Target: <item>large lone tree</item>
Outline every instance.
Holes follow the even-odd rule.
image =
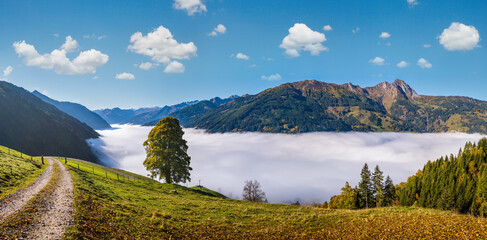
[[[157,177],[160,179],[164,179],[166,183],[176,183],[190,181],[190,175],[189,171],[193,169],[190,166],[190,158],[187,153],[188,148],[187,143],[183,138],[184,133],[177,119],[173,117],[165,117],[159,121],[156,125],[150,132],[147,139],[143,144],[146,150],[147,156],[143,164],[150,173],[152,178]]]

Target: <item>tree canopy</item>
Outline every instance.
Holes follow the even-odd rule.
[[[190,175],[189,171],[193,169],[190,166],[190,158],[187,153],[188,148],[186,140],[183,139],[184,132],[181,127],[178,120],[173,117],[165,117],[159,121],[156,125],[150,132],[147,139],[143,144],[146,150],[147,156],[143,164],[150,173],[152,178],[157,177],[160,179],[164,179],[166,183],[174,183],[190,181]]]

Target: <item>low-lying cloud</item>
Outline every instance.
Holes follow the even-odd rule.
[[[192,157],[191,164],[194,170],[190,173],[192,181],[188,186],[197,185],[200,179],[203,186],[213,189],[233,198],[240,198],[245,180],[255,179],[259,181],[270,202],[283,203],[299,200],[303,202],[327,202],[331,196],[340,193],[340,189],[348,180],[352,186],[359,184],[360,170],[366,162],[372,170],[377,163],[385,175],[390,175],[396,184],[405,180],[423,166],[426,162],[451,153],[456,153],[468,141],[477,141],[483,135],[458,133],[424,134],[400,133],[358,133],[354,132],[344,133],[325,132],[288,135],[284,134],[240,133],[208,134],[201,130],[191,129],[184,129],[189,148],[188,153]],[[106,162],[114,164],[123,169],[146,175],[147,172],[142,164],[145,158],[145,151],[142,144],[146,139],[151,127],[122,125],[113,130],[99,131],[101,138],[90,141],[91,145]]]

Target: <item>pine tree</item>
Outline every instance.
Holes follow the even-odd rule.
[[[396,194],[395,191],[395,187],[391,178],[389,177],[391,176],[387,176],[384,184],[383,197],[384,195],[383,206],[391,206],[393,202],[395,199]]]
[[[362,167],[361,176],[361,180],[359,183],[358,189],[359,197],[359,203],[361,208],[366,207],[364,208],[368,208],[371,204],[373,200],[372,188],[373,188],[371,181],[371,173],[369,170],[367,163],[365,163],[363,169]]]
[[[381,207],[383,204],[382,205],[383,199],[383,190],[384,186],[383,181],[384,177],[383,176],[383,172],[380,170],[378,165],[375,166],[374,172],[372,176],[372,184],[373,188],[372,191],[375,198],[375,203],[377,207]]]

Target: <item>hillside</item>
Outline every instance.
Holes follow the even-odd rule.
[[[396,80],[392,83],[383,82],[373,87],[362,88],[350,83],[340,85],[312,80],[300,81],[302,82],[287,83],[264,91],[256,95],[250,95],[244,96],[212,109],[192,115],[187,121],[179,116],[180,112],[176,112],[172,115],[180,117],[185,127],[193,127],[205,129],[211,132],[250,131],[284,133],[296,133],[318,131],[369,131],[408,132],[443,132],[454,131],[487,133],[487,102],[465,97],[451,97],[418,95],[411,87],[401,80]]]
[[[95,131],[85,124],[40,99],[22,88],[6,82],[0,81],[0,145],[2,145],[22,151],[30,155],[60,155],[81,158],[93,161],[97,160],[85,140],[91,138],[97,138],[99,135]]]
[[[359,239],[399,238],[406,239],[431,238],[435,239],[450,238],[460,234],[482,238],[487,237],[487,220],[443,211],[414,208],[395,207],[366,210],[329,210],[318,208],[276,204],[257,203],[228,199],[212,191],[184,187],[172,184],[162,184],[141,176],[129,173],[138,180],[130,180],[90,164],[69,160],[69,164],[75,187],[75,220],[73,229],[68,233],[68,239],[206,239],[340,239],[344,238]],[[178,193],[171,193],[174,189]]]
[[[31,93],[36,96],[45,102],[55,106],[60,110],[86,124],[92,128],[98,130],[110,129],[111,127],[107,122],[96,113],[91,111],[84,106],[80,104],[68,102],[61,102],[50,98],[46,96],[36,90]]]
[[[378,208],[366,210],[330,210],[321,208],[276,204],[255,203],[229,199],[222,195],[209,189],[189,188],[172,184],[164,184],[136,174],[117,169],[112,169],[88,162],[69,158],[66,165],[62,157],[58,165],[54,164],[49,182],[21,211],[12,215],[0,222],[0,238],[12,239],[29,237],[36,228],[43,226],[40,216],[51,209],[44,203],[56,195],[49,195],[67,182],[59,181],[61,163],[69,169],[74,188],[73,217],[74,221],[63,237],[67,239],[344,239],[451,239],[460,235],[483,239],[487,237],[487,219],[437,210],[417,208],[399,207]],[[6,190],[5,186],[13,186],[17,189],[24,187],[46,169],[46,165],[40,165],[39,158],[31,162],[29,156],[22,158],[10,155],[5,148],[0,147],[0,175],[7,172],[5,166],[17,174],[26,174],[28,180],[19,181],[11,178],[1,183],[0,190]],[[17,156],[21,153],[11,151]]]

